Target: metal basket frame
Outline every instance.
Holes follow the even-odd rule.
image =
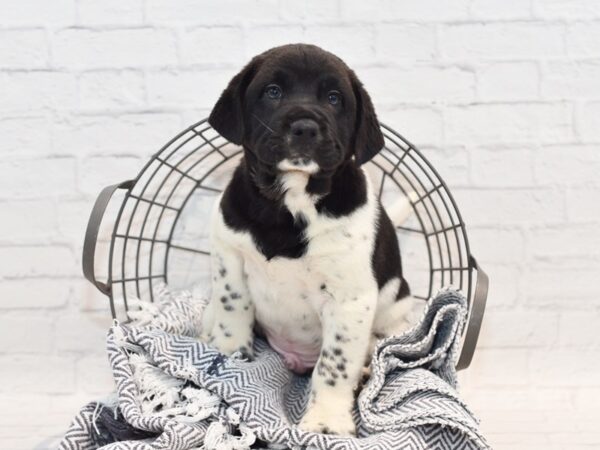
[[[181,214],[192,195],[198,188],[218,193],[220,189],[205,184],[206,179],[219,167],[242,153],[242,149],[228,154],[223,149],[229,142],[217,134],[205,119],[185,129],[164,145],[146,164],[136,178],[104,188],[96,201],[89,220],[83,250],[83,269],[85,277],[109,298],[112,317],[117,318],[115,287],[120,287],[125,310],[128,310],[127,286],[133,284],[138,298],[142,297],[139,283],[149,283],[149,300],[154,301],[153,285],[156,279],[168,283],[168,269],[169,253],[174,249],[206,255],[210,254],[208,249],[185,247],[173,242],[173,234]],[[419,194],[418,198],[409,200],[421,228],[395,227],[405,232],[421,234],[425,240],[429,265],[429,289],[426,295],[414,297],[426,299],[433,295],[435,273],[439,271],[442,287],[449,283],[455,285],[464,292],[469,302],[470,317],[464,334],[463,347],[457,367],[461,369],[469,366],[475,349],[487,297],[488,279],[471,253],[465,226],[455,201],[446,184],[433,166],[416,147],[391,128],[380,123],[387,144],[372,162],[382,173],[377,193],[381,199],[386,181],[393,182],[404,195],[408,196],[406,185]],[[94,262],[100,224],[113,194],[120,188],[126,191],[114,224],[110,244],[107,282],[97,280]],[[159,226],[166,210],[174,211],[169,237],[165,239],[156,239]],[[199,164],[212,156],[217,154],[222,158],[198,179],[189,173]],[[179,205],[168,204],[184,178],[194,184]],[[141,203],[148,204],[139,235],[131,234],[132,221]],[[140,275],[140,250],[144,241],[150,244],[148,275]],[[144,237],[144,233],[152,207],[161,208],[152,237]],[[126,276],[125,267],[127,248],[135,245],[135,276]],[[199,139],[200,144],[174,164],[168,160],[193,139]],[[163,203],[156,200],[169,177],[174,174],[180,177]],[[161,167],[168,168],[168,174],[160,181],[154,195],[144,196],[149,185],[153,182]],[[156,272],[153,255],[157,246],[166,246],[161,273]],[[181,164],[196,152],[202,152],[199,160],[183,170]],[[117,254],[116,240],[123,240],[122,255]],[[126,205],[131,205],[133,210],[129,217],[124,213]],[[117,231],[127,221],[125,233]],[[477,282],[473,291],[475,274]],[[391,149],[388,143],[392,143],[395,148]]]

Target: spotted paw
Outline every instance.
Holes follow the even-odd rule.
[[[251,339],[236,339],[236,337],[227,335],[214,331],[209,340],[209,344],[214,347],[222,353],[229,356],[237,352],[241,353],[243,359],[252,360],[253,358],[253,349]]]
[[[236,350],[240,352],[242,359],[249,361],[253,361],[254,357],[253,349],[251,344],[247,345],[243,345]]]
[[[321,405],[321,406],[314,405],[310,407],[301,421],[298,425],[300,429],[324,434],[347,435],[355,436],[356,428],[350,410],[345,408],[339,409],[334,407]]]
[[[199,338],[200,341],[206,343],[212,343],[214,340],[214,338],[211,333],[202,331],[204,332],[202,332],[200,333]]]

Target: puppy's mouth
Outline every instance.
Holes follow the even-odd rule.
[[[309,175],[317,173],[319,170],[319,166],[316,162],[309,158],[305,156],[294,157],[286,158],[281,161],[277,165],[277,169],[282,172],[295,172],[304,173]]]

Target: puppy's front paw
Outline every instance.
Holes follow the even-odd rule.
[[[210,344],[214,339],[211,333],[208,332],[204,330],[201,330],[203,331],[199,334],[198,339],[202,342]]]
[[[309,405],[306,413],[298,426],[303,430],[326,434],[347,435],[354,436],[356,432],[356,427],[352,417],[350,408],[345,405],[337,404],[334,402],[330,404],[317,404]]]
[[[242,337],[236,337],[236,335],[232,335],[216,332],[214,332],[208,342],[214,347],[216,347],[222,354],[231,355],[234,353],[239,351],[245,359],[253,359],[253,347],[251,338],[246,340]]]

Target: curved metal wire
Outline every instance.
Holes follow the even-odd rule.
[[[200,191],[217,194],[226,186],[211,186],[208,180],[225,165],[241,156],[241,150],[226,151],[229,142],[216,133],[204,119],[185,129],[154,154],[137,176],[134,186],[125,196],[116,218],[109,250],[109,277],[111,309],[114,317],[118,301],[126,312],[131,296],[153,302],[155,281],[169,281],[169,263],[171,254],[175,251],[207,258],[210,250],[176,241],[175,232],[182,219],[182,214],[194,194]],[[397,226],[399,232],[422,237],[425,246],[428,268],[426,292],[414,293],[415,297],[427,300],[437,288],[444,287],[448,282],[462,290],[470,302],[473,277],[469,246],[465,226],[453,196],[437,171],[418,149],[389,126],[381,124],[386,143],[384,148],[369,164],[381,174],[378,192],[380,199],[386,192],[386,183],[407,197],[414,192],[418,197],[411,201],[417,224],[413,227]],[[165,236],[159,236],[160,229],[165,230]],[[149,248],[147,252],[141,251],[144,246]],[[157,256],[163,261],[154,261]]]

